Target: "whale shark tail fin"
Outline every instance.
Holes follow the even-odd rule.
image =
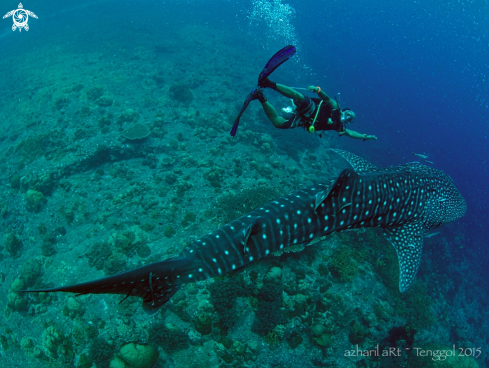
[[[124,272],[96,280],[83,283],[53,288],[29,290],[22,290],[22,292],[65,292],[74,293],[78,295],[93,294],[119,294],[126,296],[119,302],[122,303],[128,296],[135,296],[143,298],[143,308],[146,312],[151,314],[166,303],[180,288],[182,284],[181,280],[189,278],[195,265],[191,259],[182,257],[178,258],[172,258],[135,269],[130,271]]]

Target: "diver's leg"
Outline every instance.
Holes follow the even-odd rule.
[[[260,84],[261,88],[270,88],[275,90],[284,96],[293,99],[295,105],[298,106],[300,105],[304,98],[304,95],[289,87],[281,84],[276,83],[267,78],[263,80],[262,80]]]
[[[288,127],[283,124],[289,120],[279,115],[273,106],[266,98],[263,93],[262,89],[258,87],[252,91],[251,96],[251,100],[259,100],[262,106],[265,113],[274,126],[278,128],[286,128]]]
[[[304,95],[289,87],[281,84],[276,83],[276,91],[283,95],[284,96],[293,99],[296,106],[299,106],[303,99],[304,99]]]
[[[268,118],[276,128],[282,128],[283,124],[288,120],[278,114],[276,110],[271,103],[265,100],[266,101],[260,101],[262,105],[264,111]]]

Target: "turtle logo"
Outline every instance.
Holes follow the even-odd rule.
[[[19,33],[23,27],[27,32],[29,29],[29,27],[27,23],[28,21],[29,16],[31,16],[37,19],[38,18],[33,12],[23,9],[23,5],[19,2],[18,8],[9,12],[5,15],[4,14],[3,19],[12,16],[14,24],[13,23],[12,30],[15,31],[18,27]]]

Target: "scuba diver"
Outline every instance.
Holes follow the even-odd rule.
[[[330,98],[320,87],[310,86],[306,89],[317,93],[319,98],[310,98],[287,86],[275,83],[267,79],[260,81],[259,87],[254,90],[252,96],[252,100],[256,99],[260,101],[264,111],[269,119],[275,127],[283,129],[288,129],[300,126],[305,128],[310,132],[330,130],[334,130],[338,132],[340,136],[345,135],[352,138],[367,140],[376,140],[377,136],[359,133],[347,128],[346,125],[354,122],[355,118],[355,114],[350,108],[341,108],[336,100]],[[262,88],[270,88],[275,90],[284,96],[292,99],[295,106],[282,109],[286,116],[279,115],[273,106],[264,96]]]
[[[258,86],[252,90],[246,99],[231,131],[232,136],[236,135],[240,117],[249,104],[253,100],[259,100],[268,118],[275,127],[282,129],[288,129],[300,126],[312,133],[317,131],[334,130],[338,132],[340,136],[346,135],[352,138],[366,140],[376,140],[377,136],[359,133],[345,127],[350,124],[355,120],[355,114],[350,108],[341,108],[338,102],[327,95],[320,87],[310,86],[305,89],[317,93],[319,98],[310,98],[290,87],[272,82],[268,77],[275,69],[295,54],[296,50],[294,46],[286,46],[275,54],[269,61],[259,76],[258,81]],[[291,99],[293,103],[294,107],[289,107],[282,109],[286,116],[279,115],[271,103],[269,103],[263,93],[264,88],[270,88]]]

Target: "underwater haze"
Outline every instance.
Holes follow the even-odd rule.
[[[379,1],[334,0],[46,1],[0,2],[2,16],[21,8],[30,12],[26,28],[11,28],[29,12],[16,11],[0,21],[0,225],[0,367],[152,368],[339,367],[353,368],[428,367],[489,368],[488,222],[489,142],[489,4],[484,0]],[[308,244],[291,246],[230,273],[184,285],[154,315],[144,312],[140,297],[121,295],[23,292],[93,281],[178,256],[197,240],[276,198],[314,184],[333,181],[351,165],[330,149],[350,151],[380,169],[416,161],[448,174],[468,205],[465,216],[425,233],[420,267],[409,291],[399,292],[399,256],[380,228],[363,227],[318,238]],[[236,138],[229,135],[235,119],[268,59],[285,45],[297,46],[297,53],[269,76],[273,81],[300,89],[314,84],[357,114],[351,129],[378,137],[375,141],[354,140],[331,131],[314,135],[301,128],[283,130],[272,127],[258,101],[252,101],[242,116]],[[267,88],[264,95],[278,110],[291,104],[288,99]],[[243,249],[256,228],[244,230]],[[438,216],[449,218],[451,201]],[[152,273],[148,285],[154,303]]]

